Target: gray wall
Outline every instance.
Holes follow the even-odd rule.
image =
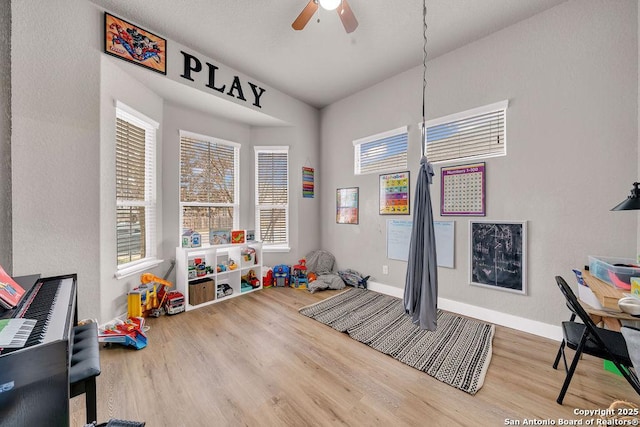
[[[0,212],[0,234],[3,242],[0,246],[0,263],[10,275],[12,271],[11,210],[11,95],[11,63],[10,59],[11,29],[11,0],[0,0],[0,7],[0,160],[0,204],[2,208]]]
[[[101,59],[100,110],[100,219],[100,294],[101,302],[100,319],[107,321],[119,314],[127,313],[127,292],[139,285],[140,274],[136,274],[117,280],[114,275],[117,270],[117,261],[114,255],[117,251],[116,242],[116,209],[115,150],[116,131],[115,127],[116,101],[119,101],[157,122],[162,124],[164,115],[162,98],[127,74],[114,59],[103,55]],[[157,241],[156,250],[160,260],[164,255],[162,248],[163,236],[163,202],[166,193],[160,189],[156,195],[158,210],[156,219]],[[164,146],[162,125],[157,131],[156,138],[157,143],[156,162],[158,172],[157,179],[157,187],[163,190],[164,178],[162,172],[163,144]],[[168,262],[149,271],[161,277],[169,266]]]
[[[5,142],[11,134],[11,180],[0,174],[0,189],[12,181],[11,205],[13,209],[13,273],[19,275],[37,272],[46,276],[77,272],[79,284],[79,317],[97,318],[102,324],[126,311],[126,293],[138,284],[138,274],[119,280],[114,279],[115,265],[114,160],[113,156],[114,100],[118,99],[160,123],[158,157],[159,257],[166,262],[152,270],[155,274],[164,275],[178,243],[178,181],[177,130],[183,129],[232,140],[243,144],[241,151],[242,189],[241,227],[253,227],[253,185],[253,144],[291,145],[292,181],[292,252],[280,256],[297,260],[319,241],[319,198],[314,199],[302,207],[300,170],[307,158],[311,164],[319,162],[319,111],[270,87],[260,112],[282,127],[275,131],[213,116],[170,104],[151,88],[138,67],[106,56],[102,52],[103,11],[86,0],[56,0],[47,2],[21,1],[12,3],[11,107],[13,130],[9,133],[8,120],[0,121],[0,136]],[[67,40],[69,27],[88,36],[74,39],[74,43],[58,43],[55,49],[43,48],[42,40]],[[9,99],[6,76],[0,77],[0,106],[4,112]],[[177,60],[164,78],[175,93],[178,79]],[[227,97],[228,110],[246,114],[247,106],[237,104],[237,100]],[[301,215],[306,215],[304,229],[313,240],[304,240],[299,235]],[[0,37],[8,36],[4,13],[0,21]],[[0,229],[4,241],[11,237],[10,231]],[[8,52],[3,45],[0,55],[6,58]],[[241,75],[232,69],[225,68],[225,73]],[[0,192],[0,201],[9,199]],[[0,256],[6,257],[9,252],[1,251]],[[176,50],[181,46],[171,41]]]
[[[293,265],[313,250],[320,249],[320,196],[318,192],[319,162],[320,148],[318,144],[313,143],[319,139],[319,121],[315,120],[307,126],[289,127],[252,127],[251,132],[252,146],[271,146],[286,145],[290,147],[289,152],[289,236],[291,251],[287,253],[263,253],[264,259],[263,265],[270,266],[281,264]],[[302,166],[315,167],[315,197],[306,199],[302,197]],[[253,148],[251,148],[251,164],[253,169],[255,163]],[[251,185],[251,193],[253,198],[255,186],[252,178]]]
[[[100,204],[99,102],[100,96],[100,45],[99,30],[102,26],[101,14],[84,0],[56,0],[47,2],[25,1],[12,1],[12,50],[11,54],[12,130],[11,139],[13,231],[13,273],[17,275],[40,273],[45,276],[72,273],[78,273],[80,316],[98,316],[100,292],[99,258],[101,237],[99,232]],[[86,37],[75,37],[73,43],[68,43],[70,28]],[[61,41],[49,49],[46,42]]]
[[[571,268],[586,265],[588,255],[636,257],[637,213],[608,211],[625,197],[638,172],[638,58],[637,1],[571,1],[428,62],[427,81],[427,120],[506,99],[511,103],[507,112],[507,157],[487,159],[487,215],[486,220],[528,220],[528,296],[523,296],[468,285],[468,217],[443,217],[455,221],[455,269],[439,268],[439,297],[555,325],[567,314],[553,277],[559,273],[572,282]],[[335,254],[340,268],[352,268],[373,276],[371,280],[403,289],[407,263],[386,259],[386,216],[378,216],[378,175],[353,176],[353,139],[405,125],[410,127],[409,169],[412,173],[412,191],[418,169],[422,71],[419,66],[321,110],[323,181],[322,198],[331,201],[337,187],[360,186],[360,225],[335,225],[335,205],[329,201],[322,206],[322,246]],[[436,166],[432,190],[434,212],[439,220],[440,165]],[[389,275],[383,275],[381,265],[389,265]]]

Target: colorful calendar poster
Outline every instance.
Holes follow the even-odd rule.
[[[441,170],[441,215],[476,216],[486,216],[485,197],[485,176],[486,168],[485,163],[476,163],[467,165],[444,167]]]
[[[380,175],[379,190],[379,214],[383,215],[387,214],[394,215],[410,215],[410,174],[407,170],[406,172],[393,173]]]

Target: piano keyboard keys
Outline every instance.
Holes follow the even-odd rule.
[[[62,276],[54,278],[41,279],[35,284],[23,300],[14,319],[32,319],[36,322],[23,347],[29,347],[58,340],[65,339],[68,332],[68,316],[75,300],[75,279],[70,276]],[[0,357],[21,349],[0,345]]]
[[[25,345],[37,321],[33,319],[7,319],[3,320],[0,320],[0,347],[11,348],[20,348]]]

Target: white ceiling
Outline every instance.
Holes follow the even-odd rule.
[[[309,0],[153,0],[92,0],[98,5],[118,16],[151,31],[182,44],[313,106],[321,108],[347,96],[422,63],[423,51],[422,0],[348,0],[360,25],[352,34],[346,34],[336,11],[319,10],[302,31],[293,31],[291,24]],[[559,4],[566,0],[427,0],[427,56],[432,59]]]

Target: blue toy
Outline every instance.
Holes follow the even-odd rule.
[[[276,288],[277,287],[285,287],[289,286],[290,280],[290,267],[286,265],[278,265],[273,268],[273,275]]]
[[[293,271],[291,274],[291,282],[292,280],[291,286],[297,289],[306,289],[308,284],[307,273],[306,260],[304,259],[299,260],[299,264],[292,267]]]

